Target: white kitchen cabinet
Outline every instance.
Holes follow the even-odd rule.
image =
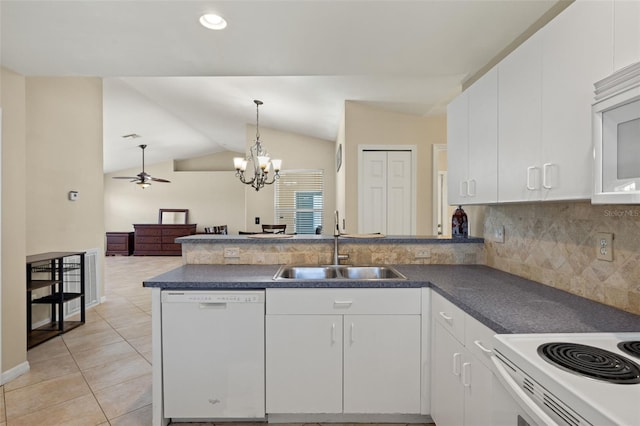
[[[497,68],[493,68],[470,87],[448,106],[448,140],[449,148],[448,197],[450,204],[476,204],[495,203],[497,199],[497,166],[498,126],[498,93],[497,89],[498,77]]]
[[[613,2],[576,1],[503,60],[499,65],[498,137],[499,143],[498,202],[587,199],[591,196],[592,176],[591,107],[593,99],[593,83],[610,74],[613,69]]]
[[[492,331],[439,295],[434,293],[432,297],[433,333],[432,348],[432,402],[431,406],[432,416],[438,426],[490,426],[492,419],[491,407],[492,399],[492,374],[489,357],[491,350]]]
[[[267,289],[266,342],[266,408],[268,413],[317,413],[420,414],[421,407],[421,289]]]
[[[350,315],[344,317],[344,413],[420,413],[420,315]]]
[[[267,412],[284,413],[342,413],[342,358],[343,350],[342,341],[343,319],[341,315],[266,315],[266,406]]]
[[[593,157],[592,129],[591,124],[594,83],[613,73],[613,2],[576,1],[542,30],[542,137],[541,152],[537,166],[542,168],[541,199],[550,200],[589,199],[592,193],[593,179],[592,175]]]
[[[541,106],[541,40],[538,32],[499,63],[498,106],[498,202],[527,201],[540,198],[540,185],[541,171],[537,165],[540,154],[542,112]]]

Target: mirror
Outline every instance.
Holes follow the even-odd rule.
[[[188,224],[188,209],[159,209],[159,215],[158,224]]]

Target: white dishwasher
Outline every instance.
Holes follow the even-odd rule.
[[[264,291],[162,291],[162,356],[164,417],[176,419],[265,419],[264,322]]]

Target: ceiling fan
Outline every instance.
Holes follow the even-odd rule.
[[[170,183],[170,181],[165,179],[160,178],[156,178],[151,176],[145,172],[144,151],[147,146],[148,145],[142,144],[138,146],[142,149],[142,171],[134,177],[120,176],[112,177],[115,179],[128,179],[132,182],[134,182],[138,185],[143,189],[144,189],[151,185],[151,181],[158,182],[166,183]]]

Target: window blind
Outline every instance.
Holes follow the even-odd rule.
[[[280,172],[280,176],[275,185],[275,216],[277,224],[286,224],[288,229],[292,229],[298,234],[315,234],[317,229],[322,226],[323,220],[324,195],[323,190],[324,182],[322,170],[289,170]]]

